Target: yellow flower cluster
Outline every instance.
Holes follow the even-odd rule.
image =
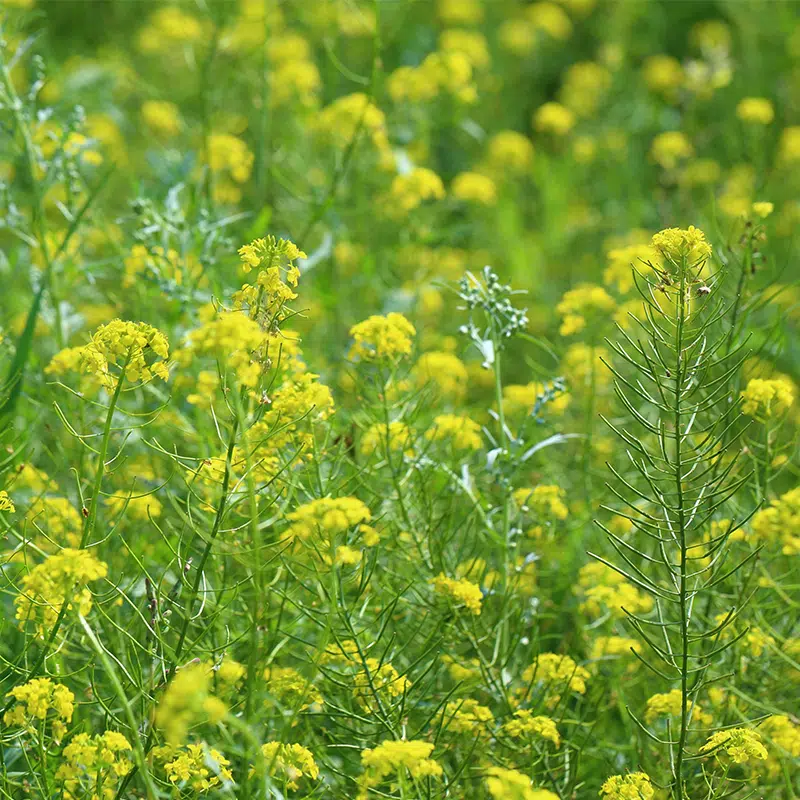
[[[167,380],[169,375],[166,363],[169,357],[169,344],[165,335],[155,328],[145,323],[124,321],[116,319],[98,328],[92,336],[90,343],[80,350],[81,369],[98,377],[105,389],[114,389],[119,379],[111,370],[111,366],[118,367],[129,382],[148,382],[155,376]]]
[[[263,675],[269,695],[283,705],[296,711],[302,711],[313,705],[320,705],[324,702],[322,696],[313,684],[293,668],[270,666],[264,671]]]
[[[63,750],[63,760],[56,773],[56,778],[63,782],[65,800],[77,800],[84,797],[106,797],[116,793],[120,779],[129,773],[133,767],[129,754],[132,748],[127,739],[117,731],[107,731],[101,735],[90,736],[86,733],[77,733]]]
[[[131,253],[124,261],[125,275],[123,279],[123,287],[129,287],[134,285],[139,275],[149,270],[160,276],[174,281],[178,286],[183,285],[186,278],[200,286],[207,286],[208,280],[203,274],[202,264],[190,253],[184,258],[175,250],[170,248],[165,251],[162,247],[156,246],[149,249],[139,243],[131,247]]]
[[[362,501],[354,497],[345,497],[335,498],[327,497],[314,500],[299,507],[285,516],[290,525],[282,537],[287,541],[309,542],[313,541],[330,542],[360,524],[368,522],[371,518],[370,510]]]
[[[377,658],[365,658],[364,666],[354,677],[353,695],[359,705],[363,710],[373,713],[379,710],[376,706],[377,702],[384,702],[393,698],[404,696],[412,685],[410,680],[401,674],[388,662],[381,663]]]
[[[280,37],[270,38],[267,47],[267,53],[271,68],[269,72],[269,104],[274,107],[289,107],[312,108],[316,103],[318,94],[322,84],[321,77],[318,68],[311,58],[311,49],[307,40],[297,33],[286,31]]]
[[[472,615],[480,615],[481,611],[482,592],[479,586],[465,578],[459,579],[452,579],[441,573],[431,580],[435,592],[440,595],[449,599],[457,606],[464,606]]]
[[[155,716],[155,724],[162,732],[167,743],[174,748],[185,742],[191,726],[207,722],[214,723],[223,719],[227,713],[227,708],[224,702],[211,693],[212,673],[205,664],[193,664],[178,671],[168,685],[158,705]]]
[[[488,769],[485,781],[487,790],[494,800],[558,800],[558,796],[549,790],[533,788],[531,779],[522,773],[516,770],[493,766]]]
[[[748,97],[741,100],[736,107],[736,116],[743,122],[761,125],[768,125],[773,121],[775,114],[774,107],[769,99],[761,97]]]
[[[743,414],[762,420],[783,415],[794,404],[794,386],[790,380],[785,378],[775,379],[751,379],[740,395],[742,402],[741,409]]]
[[[723,751],[728,755],[733,762],[738,764],[746,763],[752,759],[761,760],[767,760],[768,753],[761,740],[760,734],[754,730],[743,728],[731,728],[714,733],[700,749],[701,753],[713,754],[719,757]]]
[[[764,543],[770,546],[780,545],[784,555],[800,555],[800,486],[785,493],[778,498],[771,501],[769,507],[761,509],[754,514],[750,524],[751,535],[756,543]],[[733,534],[733,538],[747,538],[743,532],[738,531]]]
[[[674,689],[668,692],[655,694],[646,701],[645,719],[648,723],[652,723],[661,718],[668,717],[680,717],[682,712],[682,694],[680,689]],[[694,721],[707,725],[712,722],[712,716],[704,711],[699,703],[689,701],[689,707]]]
[[[60,546],[66,544],[72,547],[79,547],[83,526],[83,521],[79,513],[68,499],[61,497],[40,496],[31,505],[26,516],[36,527],[41,529],[52,542]]]
[[[679,164],[694,156],[694,148],[686,136],[681,131],[667,131],[656,136],[651,145],[650,154],[653,160],[661,167],[666,170],[674,170]]]
[[[564,137],[571,131],[575,124],[575,114],[569,109],[559,103],[550,101],[542,105],[534,112],[533,123],[536,130],[542,133],[551,134],[555,137]]]
[[[442,715],[448,732],[459,734],[466,733],[474,736],[484,733],[487,727],[494,722],[493,714],[489,708],[480,704],[475,699],[468,699],[460,700],[456,699],[448,702]]]
[[[554,485],[540,485],[533,488],[522,488],[514,490],[513,497],[515,503],[521,511],[527,513],[532,512],[536,515],[553,519],[562,520],[567,518],[569,511],[563,500],[567,493],[561,487]]]
[[[282,781],[287,789],[294,790],[299,789],[299,782],[304,776],[315,781],[319,775],[319,769],[311,752],[301,744],[286,744],[279,742],[268,742],[261,746],[261,752],[267,766],[267,771],[269,775]]]
[[[518,709],[514,714],[514,718],[503,725],[503,731],[512,738],[533,737],[538,737],[552,742],[556,747],[560,746],[561,739],[554,720],[546,716],[534,716],[532,712],[526,709]]]
[[[337,147],[346,148],[361,131],[370,138],[381,159],[381,165],[394,166],[394,160],[389,143],[385,114],[363,93],[355,93],[338,98],[320,111],[316,121],[316,127],[327,134]]]
[[[607,67],[592,61],[582,61],[574,64],[567,69],[559,95],[560,103],[580,117],[590,117],[595,115],[603,98],[611,84],[612,76]]]
[[[529,139],[519,132],[511,130],[505,130],[495,134],[489,139],[487,151],[487,160],[491,168],[501,173],[508,172],[515,174],[521,174],[531,167],[534,156],[534,148]]]
[[[300,275],[299,269],[294,262],[298,259],[307,258],[306,254],[290,241],[269,236],[242,246],[238,251],[241,259],[243,271],[247,273],[254,269],[259,270],[255,285],[244,284],[239,292],[233,295],[237,307],[247,307],[250,317],[260,323],[265,330],[274,333],[288,313],[285,307],[287,302],[296,299],[297,294],[292,290],[297,287]]]
[[[615,618],[624,617],[623,608],[632,614],[645,613],[653,608],[653,600],[649,595],[640,591],[615,570],[599,562],[591,562],[580,569],[578,579],[577,594],[583,598],[579,609],[592,617],[599,617],[607,613]]]
[[[425,437],[430,441],[448,441],[455,449],[480,449],[482,445],[481,433],[481,426],[476,422],[465,415],[449,414],[442,414],[435,417],[431,428],[426,432]]]
[[[87,550],[65,548],[58,553],[50,556],[42,563],[33,568],[22,580],[22,593],[15,598],[16,616],[22,625],[28,621],[35,621],[40,635],[53,626],[66,603],[67,611],[74,610],[86,617],[93,605],[92,594],[85,584],[107,576],[107,565],[97,559]]]
[[[527,384],[508,384],[503,387],[503,406],[506,417],[526,416],[532,412],[538,399],[543,395],[547,387],[541,382],[532,382]],[[569,405],[571,400],[570,396],[567,392],[558,390],[554,395],[553,399],[548,402],[545,410],[556,415],[563,414]]]
[[[414,326],[400,313],[392,312],[384,316],[374,315],[350,328],[350,336],[355,340],[349,352],[349,358],[358,358],[369,361],[374,360],[393,360],[410,355],[413,344],[413,337],[417,334]]]
[[[74,695],[66,686],[53,682],[47,678],[35,678],[22,685],[14,688],[5,696],[14,698],[16,702],[4,715],[3,720],[6,725],[23,727],[38,730],[46,720],[50,720],[54,738],[59,741],[66,732],[66,723],[71,721],[74,708]]]
[[[586,691],[586,682],[590,677],[589,671],[585,668],[577,665],[575,661],[568,656],[551,653],[541,653],[535,659],[531,665],[523,672],[522,679],[529,686],[534,683],[545,686],[551,702],[556,702],[563,689],[583,695]]]
[[[242,193],[241,186],[249,180],[254,162],[254,155],[244,141],[238,137],[228,133],[211,133],[207,139],[208,166],[214,178],[214,197],[217,202],[234,204],[240,201]]]
[[[414,373],[417,384],[420,388],[425,387],[431,389],[443,399],[459,400],[466,394],[468,379],[467,368],[459,358],[450,352],[442,351],[430,351],[420,356],[414,368]]]
[[[164,53],[169,54],[184,45],[197,43],[203,38],[203,27],[198,19],[177,6],[166,6],[153,12],[150,16],[146,25],[138,33],[138,46],[140,51],[146,54]]]
[[[442,32],[439,37],[439,50],[443,52],[458,52],[466,56],[474,68],[481,69],[489,66],[491,59],[487,42],[485,36],[480,32],[454,28]]]
[[[599,795],[607,800],[652,800],[655,796],[655,790],[648,775],[642,772],[636,772],[623,775],[617,775],[609,778],[603,783]]]
[[[706,240],[704,232],[692,225],[687,229],[671,228],[663,230],[653,236],[651,244],[654,249],[661,253],[663,257],[677,265],[681,264],[684,258],[689,265],[695,265],[709,258],[712,252],[712,247]]]
[[[442,767],[430,757],[435,745],[430,743],[416,740],[408,741],[397,741],[387,740],[375,748],[362,751],[361,759],[364,772],[361,779],[361,790],[359,794],[359,800],[367,798],[370,788],[379,786],[387,777],[407,772],[413,778],[438,777],[442,775]]]
[[[234,375],[239,385],[249,388],[256,387],[266,367],[264,360],[264,350],[269,338],[256,321],[241,313],[224,312],[215,318],[189,333],[187,349],[181,355],[182,361],[190,361],[193,356],[209,356],[216,359]]]
[[[360,446],[360,452],[367,457],[377,453],[385,456],[387,449],[390,453],[401,452],[407,457],[413,457],[412,434],[408,426],[400,421],[392,421],[388,426],[384,423],[375,423],[366,430],[362,436]]]
[[[603,280],[606,285],[614,285],[620,293],[626,294],[634,287],[634,269],[640,272],[651,267],[659,268],[662,263],[660,252],[648,244],[634,244],[611,250],[607,253],[608,264],[603,274]]]
[[[418,67],[404,66],[398,68],[388,77],[387,86],[390,97],[396,102],[407,101],[413,103],[429,102],[444,94],[452,96],[462,103],[473,103],[477,97],[477,92],[473,82],[473,63],[469,55],[460,50],[448,50],[429,54]]]
[[[628,637],[612,636],[599,636],[593,641],[590,656],[593,660],[619,656],[631,656],[633,651],[639,653],[642,651],[642,644],[637,640]]]
[[[147,100],[142,105],[140,111],[141,118],[147,128],[159,138],[165,140],[173,138],[179,134],[182,126],[180,111],[177,105],[169,101],[157,100]]]
[[[607,318],[616,307],[616,303],[603,287],[592,284],[582,284],[566,292],[556,308],[557,313],[562,317],[559,333],[563,336],[569,336],[581,332],[587,325],[587,317],[589,322]]]
[[[16,509],[14,504],[5,490],[0,490],[0,511],[5,512],[15,513]]]
[[[441,179],[433,170],[423,167],[414,167],[408,172],[396,175],[393,180],[390,189],[391,213],[405,214],[417,208],[424,202],[430,200],[442,200],[445,196],[444,184]]]
[[[234,780],[229,768],[230,762],[217,749],[207,747],[203,744],[190,744],[185,747],[171,752],[168,748],[160,752],[164,755],[168,754],[170,759],[164,765],[165,774],[171,784],[184,784],[196,793],[205,793],[225,783],[230,783]]]
[[[453,180],[451,190],[453,196],[466,202],[479,205],[492,206],[497,203],[497,188],[492,178],[477,172],[467,171],[458,174]]]

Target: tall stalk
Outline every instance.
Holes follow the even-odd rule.
[[[625,427],[605,421],[623,442],[632,472],[609,464],[616,481],[607,488],[623,503],[623,509],[602,507],[625,516],[633,523],[632,533],[623,538],[603,526],[620,561],[616,563],[594,556],[654,598],[654,617],[627,613],[628,623],[646,644],[640,657],[653,673],[680,691],[680,713],[664,739],[654,734],[630,712],[651,739],[667,747],[671,774],[668,782],[673,800],[686,800],[699,794],[703,778],[697,759],[693,710],[700,693],[717,677],[711,674],[722,652],[737,640],[722,633],[739,611],[721,590],[758,551],[735,564],[728,563],[727,541],[750,517],[733,520],[723,533],[711,533],[711,522],[719,517],[727,501],[750,477],[736,474],[737,458],[726,459],[726,433],[738,420],[739,412],[721,413],[729,398],[730,380],[745,359],[741,347],[732,347],[724,325],[731,311],[719,297],[721,276],[712,272],[709,248],[701,231],[691,228],[687,231],[672,229],[656,235],[653,244],[663,257],[663,266],[649,264],[633,273],[643,301],[643,312],[632,333],[620,328],[617,340],[608,343],[618,359],[612,369],[616,394],[632,419]],[[722,610],[726,613],[722,625],[714,619]]]

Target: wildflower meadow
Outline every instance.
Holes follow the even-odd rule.
[[[777,0],[0,0],[0,800],[379,800],[792,800],[800,796],[800,403],[800,2]]]

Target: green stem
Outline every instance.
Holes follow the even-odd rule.
[[[675,475],[677,502],[677,534],[679,538],[680,554],[679,603],[680,610],[681,662],[681,723],[678,747],[674,768],[675,794],[676,800],[684,800],[683,772],[684,758],[689,722],[689,627],[687,595],[688,579],[686,523],[683,500],[682,445],[682,406],[683,366],[682,362],[683,336],[686,308],[686,271],[688,267],[684,257],[680,270],[680,286],[677,301],[677,318],[675,340],[674,409],[675,449]]]
[[[112,425],[113,417],[125,378],[125,372],[131,357],[130,351],[122,367],[122,368],[108,407],[98,459],[98,463],[91,497],[88,512],[85,519],[80,545],[80,549],[84,549],[87,545],[96,525],[97,508],[101,491]]]

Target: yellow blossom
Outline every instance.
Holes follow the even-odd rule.
[[[436,593],[449,599],[457,606],[464,606],[472,615],[480,615],[481,611],[482,592],[479,586],[466,579],[452,579],[441,573],[431,581]]]

